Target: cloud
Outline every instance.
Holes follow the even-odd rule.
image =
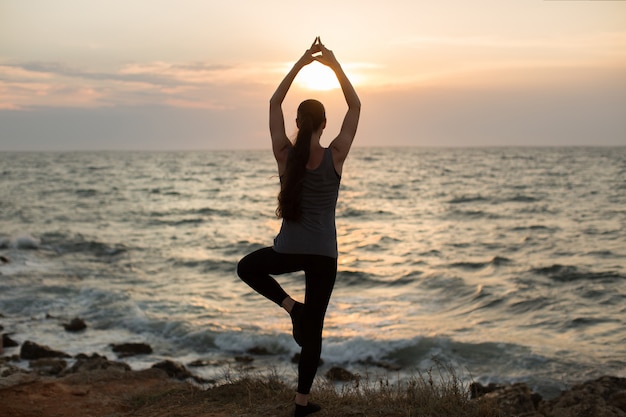
[[[505,85],[454,87],[435,85],[398,89],[358,90],[364,107],[355,146],[626,146],[626,121],[622,115],[626,104],[626,83],[622,69],[590,69],[578,72],[551,74],[556,79],[568,79],[567,83],[546,86],[537,84],[524,87]],[[194,108],[186,103],[161,103],[157,105],[66,108],[52,107],[37,107],[27,111],[0,110],[0,150],[73,150],[130,149],[175,150],[244,148],[269,150],[269,137],[267,129],[267,96],[262,96],[241,107],[220,109]],[[339,91],[320,93],[319,97],[325,104],[330,121],[322,138],[327,144],[338,131],[345,109],[345,103]],[[288,132],[294,124],[295,109],[304,91],[295,91],[286,99],[284,107]],[[141,92],[147,102],[155,98],[148,92]],[[79,94],[67,90],[65,94]]]
[[[119,70],[118,76],[123,78],[149,80],[153,80],[154,83],[173,83],[177,85],[183,84],[218,83],[225,81],[232,72],[238,69],[232,66],[218,65],[214,65],[200,62],[188,64],[181,64],[162,62],[153,62],[151,63],[136,63],[128,64]]]
[[[92,107],[124,105],[146,105],[158,103],[177,107],[210,108],[214,109],[229,108],[236,105],[236,99],[246,92],[250,85],[263,85],[271,69],[267,67],[260,67],[251,68],[240,65],[220,65],[201,62],[181,63],[152,62],[148,63],[129,63],[109,71],[93,71],[71,66],[58,62],[25,62],[0,65],[0,93],[2,108],[17,109],[25,109],[41,106],[73,107],[78,106]]]
[[[410,36],[397,38],[389,43],[394,46],[421,48],[456,47],[465,48],[491,48],[541,50],[549,49],[564,50],[580,50],[580,48],[600,48],[612,51],[624,58],[623,50],[626,45],[626,32],[610,32],[608,33],[599,33],[576,36],[556,36],[536,38],[524,37],[514,38],[499,36]]]

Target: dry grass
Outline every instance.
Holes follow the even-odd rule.
[[[494,403],[484,399],[470,400],[469,385],[461,380],[452,369],[439,365],[435,368],[418,374],[408,382],[392,382],[387,378],[370,379],[367,375],[358,377],[355,381],[338,386],[326,380],[319,379],[312,391],[312,400],[323,407],[322,411],[314,415],[321,417],[325,416],[366,417],[374,416],[389,417],[451,417],[455,416],[472,417],[498,417],[502,416]],[[293,412],[294,389],[283,382],[282,378],[274,372],[264,375],[244,375],[231,379],[227,384],[205,391],[203,396],[205,401],[210,401],[215,405],[229,405],[230,415],[237,416],[290,416]]]

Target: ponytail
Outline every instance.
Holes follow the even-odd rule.
[[[287,160],[285,172],[281,177],[281,190],[278,196],[278,206],[276,210],[277,217],[287,220],[298,221],[301,216],[301,197],[303,184],[306,171],[306,165],[309,159],[312,135],[322,124],[325,120],[325,112],[323,106],[319,101],[313,100],[306,100],[299,105],[298,112],[298,122],[299,128],[294,146],[290,151]]]

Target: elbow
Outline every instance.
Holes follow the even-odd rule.
[[[270,114],[280,112],[282,112],[282,106],[280,102],[275,102],[270,100],[269,110]]]
[[[272,96],[269,101],[270,107],[271,108],[280,108],[283,100],[275,96]]]

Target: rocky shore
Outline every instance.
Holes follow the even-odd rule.
[[[139,354],[148,355],[153,351],[149,345],[133,343],[113,345],[112,349],[118,357],[115,361],[98,354],[73,356],[30,341],[16,343],[8,335],[3,335],[4,356],[0,357],[0,416],[12,417],[107,416],[197,416],[212,417],[235,416],[290,416],[292,389],[278,381],[261,382],[253,388],[249,380],[235,380],[219,384],[201,379],[187,368],[207,364],[182,364],[171,361],[162,361],[145,370],[132,370],[121,358]],[[542,417],[605,417],[626,416],[626,378],[606,376],[573,386],[556,398],[546,400],[523,384],[484,386],[475,382],[468,387],[469,402],[483,402],[484,413],[471,415]],[[321,411],[318,416],[379,416],[396,417],[410,415],[403,409],[394,410],[392,403],[383,413],[379,410],[359,411],[352,407],[338,408],[340,402]],[[329,380],[349,382],[357,377],[341,367],[333,367],[324,377]],[[251,363],[255,360],[253,351],[250,356],[233,358],[233,364]],[[251,402],[251,391],[263,391],[265,396]],[[22,366],[28,360],[28,369]]]

